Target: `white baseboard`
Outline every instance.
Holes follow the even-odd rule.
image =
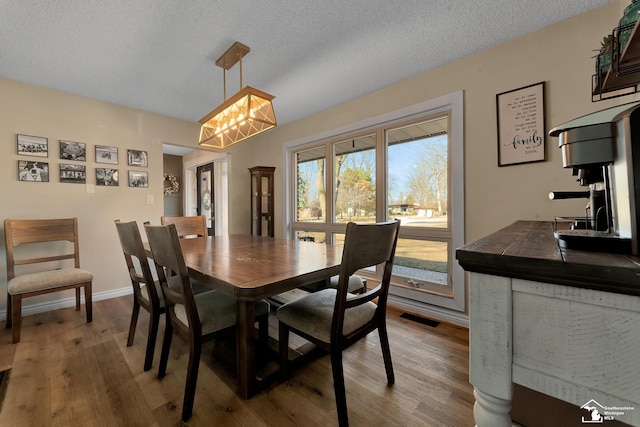
[[[460,312],[451,310],[444,308],[422,303],[416,302],[412,300],[401,298],[391,295],[388,296],[388,305],[391,306],[402,309],[434,319],[443,321],[468,328],[469,326],[469,318],[467,314]]]
[[[56,310],[75,306],[75,296],[69,298],[41,303],[26,305],[23,304],[22,311],[22,316],[26,316],[34,314]],[[95,293],[92,294],[92,301],[97,301],[109,299],[132,294],[133,291],[131,286],[108,291]],[[7,311],[6,308],[0,312],[0,319],[7,319]],[[84,295],[82,295],[81,300],[82,304],[84,304]]]

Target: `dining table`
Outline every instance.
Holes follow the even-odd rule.
[[[192,279],[233,298],[237,301],[236,353],[237,393],[242,398],[249,398],[260,389],[256,365],[256,341],[254,332],[255,306],[256,302],[294,289],[320,283],[339,273],[342,254],[342,246],[313,242],[249,235],[218,235],[203,237],[181,239],[181,246],[187,268]]]

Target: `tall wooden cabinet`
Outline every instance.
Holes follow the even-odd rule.
[[[256,166],[249,169],[251,176],[251,235],[274,237],[274,175],[275,167]]]

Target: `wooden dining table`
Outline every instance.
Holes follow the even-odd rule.
[[[195,238],[181,240],[182,252],[191,277],[215,290],[232,297],[237,301],[237,367],[238,395],[244,398],[250,398],[259,389],[256,374],[256,342],[254,334],[255,303],[260,300],[301,287],[321,282],[339,273],[343,247],[319,243],[246,235],[228,235]]]

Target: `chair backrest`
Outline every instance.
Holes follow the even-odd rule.
[[[202,216],[161,216],[161,224],[164,225],[175,224],[179,238],[183,238],[187,236],[207,237],[206,217],[201,215]]]
[[[137,298],[142,298],[140,291],[141,285],[146,285],[150,301],[154,308],[160,307],[160,299],[163,295],[158,295],[149,263],[143,244],[137,223],[135,221],[127,222],[122,222],[115,220],[115,224],[134,291]]]
[[[386,313],[386,306],[397,241],[401,222],[395,221],[365,224],[358,224],[351,222],[347,224],[343,253],[332,326],[332,339],[342,337],[345,311],[351,308],[365,303],[377,298],[378,307],[376,316]],[[349,278],[359,269],[375,266],[384,264],[382,279],[379,284],[363,294],[351,296],[347,299]],[[376,321],[375,316],[372,321]]]
[[[197,337],[202,334],[201,327],[190,281],[188,270],[186,266],[175,224],[156,226],[145,224],[145,228],[159,281],[161,285],[169,315],[175,320],[175,305],[179,304],[184,305],[189,324],[190,333]],[[175,272],[175,276],[168,276],[167,271]],[[173,322],[175,326],[179,322]]]
[[[21,265],[53,262],[74,259],[74,268],[80,268],[78,228],[77,218],[67,218],[65,219],[44,219],[28,220],[8,219],[4,220],[7,267],[8,280],[15,278],[15,266]],[[14,255],[14,247],[24,244],[52,242],[67,241],[72,243],[69,247],[52,249],[55,254],[43,255],[39,253],[37,257],[17,259]],[[49,269],[59,268],[58,264]]]

